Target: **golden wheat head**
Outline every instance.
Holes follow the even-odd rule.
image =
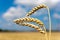
[[[30,12],[27,12],[29,13],[25,16],[30,16],[31,15],[36,11],[42,8],[47,8],[47,6],[43,4],[42,4],[38,6],[33,8]]]
[[[41,33],[45,34],[44,30],[43,32],[42,29],[37,26],[34,25],[29,23],[22,23],[19,25],[27,26],[35,29]]]
[[[15,23],[17,24],[25,22],[35,22],[35,23],[40,25],[42,28],[44,24],[43,23],[43,22],[37,19],[28,17],[24,17],[26,18],[22,18],[14,20]]]

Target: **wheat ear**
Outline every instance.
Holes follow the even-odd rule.
[[[37,19],[28,17],[24,17],[26,18],[22,18],[14,20],[15,23],[17,24],[25,22],[35,22],[35,23],[40,25],[42,28],[44,24],[43,23],[43,22]]]
[[[27,26],[33,28],[34,28],[41,33],[45,34],[44,30],[43,32],[42,29],[37,26],[34,25],[29,23],[22,23],[19,25]]]
[[[38,6],[33,8],[30,12],[27,12],[29,13],[25,16],[30,16],[31,15],[36,11],[42,8],[47,8],[47,6],[43,4],[42,4]]]

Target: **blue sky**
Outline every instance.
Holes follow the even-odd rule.
[[[0,0],[0,29],[4,29],[15,30],[24,30],[22,29],[27,30],[35,30],[35,29],[27,27],[16,25],[18,24],[13,23],[13,19],[14,21],[15,19],[23,17],[34,7],[41,4],[46,4],[50,9],[51,16],[52,24],[52,30],[60,30],[60,0]],[[38,10],[36,13],[31,16],[32,17],[40,19],[43,23],[44,22],[45,25],[48,30],[49,27],[48,22],[48,18],[47,9],[43,9],[45,8]],[[39,16],[39,17],[38,18],[38,16]]]

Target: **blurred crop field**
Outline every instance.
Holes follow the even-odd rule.
[[[42,34],[38,32],[0,32],[0,40],[45,40],[45,38],[44,34]],[[52,32],[51,39],[52,40],[60,40],[60,32]]]

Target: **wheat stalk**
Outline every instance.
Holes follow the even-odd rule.
[[[34,8],[29,12],[28,13],[26,16],[30,16],[31,15],[38,10],[42,8],[46,8],[48,11],[49,23],[49,40],[50,40],[51,36],[51,22],[50,13],[49,9],[46,5],[42,4]]]
[[[38,6],[33,8],[30,12],[27,12],[29,13],[25,16],[30,16],[31,15],[38,10],[42,8],[47,8],[47,6],[43,4],[42,4]]]
[[[25,18],[21,18],[21,19],[14,20],[15,23],[18,24],[25,26],[28,26],[34,28],[40,32],[43,33],[45,33],[46,40],[48,40],[47,37],[46,28],[44,26],[43,22],[40,21],[40,20],[33,18],[26,18],[31,15],[38,10],[42,8],[47,8],[48,12],[49,20],[49,28],[50,26],[49,35],[49,40],[50,40],[51,36],[51,21],[49,9],[46,5],[42,4],[38,6],[33,8],[30,12],[29,11]],[[41,28],[38,27],[40,26],[36,26],[32,24],[28,23],[25,22],[34,22],[38,24],[43,27],[44,27],[44,31],[43,32]]]

